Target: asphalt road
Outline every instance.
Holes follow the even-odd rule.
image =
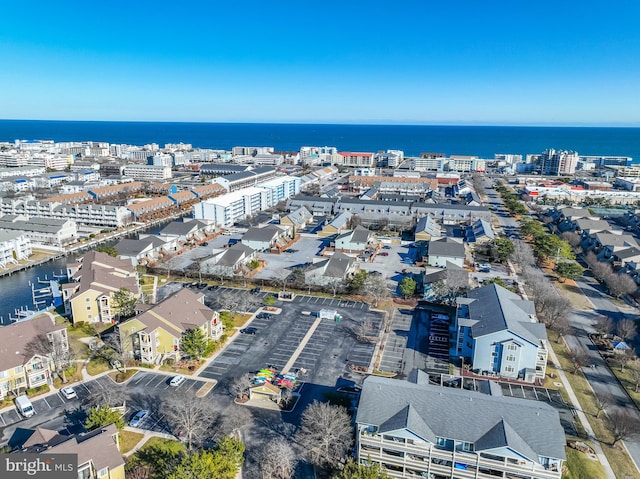
[[[632,402],[607,365],[592,342],[588,335],[594,332],[594,325],[599,315],[606,315],[616,322],[626,318],[637,318],[637,308],[632,308],[622,311],[611,302],[608,296],[601,291],[596,281],[589,277],[584,276],[575,282],[594,307],[590,310],[582,310],[574,309],[570,316],[570,322],[573,327],[572,334],[565,335],[565,341],[571,350],[582,350],[588,352],[591,363],[595,368],[588,367],[583,369],[584,374],[594,392],[597,397],[611,397],[614,403],[605,410],[626,409],[640,420],[640,412]],[[640,464],[640,439],[623,441],[637,468]],[[519,222],[511,218],[500,215],[496,215],[505,232],[516,231]],[[490,181],[485,179],[486,189],[491,202],[498,208],[503,206],[502,201],[496,191],[490,187]]]

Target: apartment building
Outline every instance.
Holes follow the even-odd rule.
[[[270,206],[270,197],[269,190],[263,188],[253,187],[248,187],[241,190],[226,194],[203,201],[193,206],[194,214],[194,219],[207,220],[212,221],[220,227],[225,228],[231,227],[235,222],[246,218],[266,209]]]
[[[475,373],[533,382],[545,378],[548,351],[546,346],[547,338],[545,326],[537,321],[534,302],[526,301],[516,294],[498,285],[491,284],[466,293],[468,297],[458,297],[455,320],[451,328],[452,340],[450,350],[450,357],[463,357],[465,364],[470,364]]]
[[[32,253],[31,241],[24,232],[16,231],[0,231],[0,268],[4,268],[10,264],[18,264],[18,260],[26,260]]]
[[[66,205],[51,201],[32,201],[20,198],[0,198],[0,214],[5,215],[25,215],[31,217],[35,217],[72,220],[79,224],[83,224],[95,226],[118,227],[128,224],[132,221],[132,213],[125,207],[106,205],[88,204]]]
[[[249,170],[227,175],[222,177],[216,178],[215,182],[225,188],[229,192],[238,191],[248,187],[256,186],[260,183],[276,177],[276,171],[273,167],[265,166]]]
[[[125,461],[120,452],[119,435],[117,428],[113,423],[96,429],[87,433],[72,435],[63,435],[56,431],[43,428],[24,430],[21,437],[27,436],[17,452],[24,453],[57,454],[72,454],[77,455],[77,468],[76,472],[79,479],[125,479]]]
[[[13,177],[19,176],[24,177],[33,177],[41,175],[46,172],[46,168],[37,166],[22,166],[18,167],[12,167],[0,168],[0,178]]]
[[[49,384],[52,380],[54,365],[50,357],[42,352],[36,352],[35,344],[41,342],[42,335],[46,335],[49,341],[54,342],[55,346],[61,350],[68,349],[68,342],[66,326],[62,324],[58,326],[47,314],[9,324],[0,328],[0,400],[5,398],[8,394],[19,395],[27,389]]]
[[[540,170],[542,175],[572,175],[575,173],[579,157],[577,152],[561,150],[560,152],[553,149],[548,149],[541,154],[540,161]]]
[[[497,477],[519,479],[560,479],[565,459],[565,437],[558,411],[547,403],[498,395],[498,388],[491,388],[491,395],[469,390],[443,387],[429,384],[427,375],[419,371],[410,375],[409,381],[373,376],[364,379],[356,420],[356,451],[359,462],[372,462],[381,464],[389,476],[396,478],[426,477],[433,479],[493,479]]]
[[[60,248],[76,241],[78,237],[77,226],[75,222],[67,219],[63,219],[41,218],[37,217],[29,218],[25,216],[17,215],[7,215],[0,217],[0,231],[13,232],[18,232],[25,235],[30,241],[32,246]]]
[[[339,152],[336,159],[337,159],[336,164],[343,166],[352,167],[362,167],[371,168],[376,166],[375,162],[375,158],[373,153],[363,152]]]
[[[188,330],[199,328],[209,340],[217,340],[222,336],[224,328],[219,318],[219,313],[204,305],[204,294],[192,292],[188,289],[182,289],[136,317],[121,323],[118,327],[121,341],[131,356],[149,364],[158,364],[168,358],[179,360],[182,355],[180,345],[182,337]]]
[[[285,176],[280,176],[264,182],[258,183],[256,186],[270,191],[270,200],[271,206],[275,205],[279,202],[285,200],[294,195],[300,193],[301,187],[301,177]]]
[[[125,166],[123,173],[123,175],[137,180],[152,181],[163,180],[172,178],[172,173],[171,166],[159,165],[146,165],[130,164]]]
[[[85,322],[115,322],[118,312],[114,306],[114,294],[123,288],[133,293],[136,297],[140,296],[138,277],[136,270],[128,260],[115,258],[103,253],[95,251],[89,251],[77,262],[67,264],[67,275],[70,282],[61,286],[66,315],[71,315],[74,324]]]

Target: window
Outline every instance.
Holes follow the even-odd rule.
[[[92,309],[91,306],[87,306],[86,308],[88,312],[89,311]]]
[[[136,332],[136,328],[135,327],[131,327],[130,329],[130,333],[133,334],[137,333]]]
[[[514,370],[513,366],[506,366],[505,368],[505,372],[511,373],[515,371]]]
[[[89,300],[91,299],[87,297],[85,300],[87,302],[91,301]]]
[[[465,451],[472,452],[474,449],[473,443],[467,442],[463,442],[462,445],[462,450]]]
[[[23,371],[23,366],[19,366],[14,368],[14,373],[17,374],[22,373]]]
[[[511,361],[512,362],[516,360],[516,359],[515,355],[511,354],[509,355],[508,355],[506,359],[507,361]]]
[[[508,345],[508,350],[512,351],[516,351],[517,349],[517,345],[513,343],[512,343]]]
[[[99,470],[98,473],[98,477],[101,477],[107,475],[108,471],[108,468],[106,467],[104,468]]]

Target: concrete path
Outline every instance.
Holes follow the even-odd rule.
[[[319,325],[323,320],[322,318],[318,317],[302,339],[300,343],[282,370],[284,372],[290,371],[294,364],[297,359],[315,331]]]
[[[558,373],[558,375],[568,395],[571,402],[574,406],[579,420],[587,434],[588,438],[591,442],[599,462],[601,463],[608,477],[616,477],[610,465],[590,424],[562,368],[553,349],[549,347],[549,355]]]

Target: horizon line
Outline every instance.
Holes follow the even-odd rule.
[[[427,122],[379,120],[325,121],[297,120],[259,121],[216,121],[194,120],[110,120],[84,119],[80,120],[68,119],[35,119],[13,118],[0,118],[0,121],[5,122],[13,121],[18,122],[64,122],[87,123],[168,123],[191,124],[214,124],[279,125],[314,125],[357,126],[438,126],[479,127],[519,127],[542,128],[640,128],[640,123],[572,123],[568,122],[560,123],[547,123],[505,122],[501,123],[481,122],[457,122],[453,121]]]

